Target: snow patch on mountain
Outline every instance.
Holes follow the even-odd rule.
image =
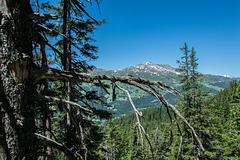
[[[237,78],[239,77],[235,77],[230,75],[221,75],[221,76],[229,78]]]
[[[155,64],[151,62],[147,61],[149,62],[141,63],[143,64],[138,64],[138,65],[127,68],[125,69],[132,70],[134,72],[146,72],[157,75],[159,76],[158,72],[167,73],[171,72],[169,73],[179,74],[173,67],[167,64]]]

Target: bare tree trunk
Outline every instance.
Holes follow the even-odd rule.
[[[32,68],[32,48],[31,21],[28,17],[29,13],[31,13],[30,0],[0,0],[0,14],[1,18],[0,31],[0,65],[1,63],[0,70],[1,80],[3,92],[1,92],[1,100],[3,104],[1,108],[1,114],[3,127],[8,153],[8,159],[29,159],[33,160],[37,158],[37,143],[34,134],[35,130],[33,102],[31,100],[31,95],[34,94],[34,85],[33,85],[30,77]]]
[[[1,113],[0,115],[0,158],[1,160],[5,160],[7,159],[7,155],[6,151],[7,147],[5,146],[7,146],[5,140],[4,131],[2,125],[3,127],[2,122],[2,115]],[[0,97],[0,114],[1,112],[1,109],[3,104],[2,101],[2,97]],[[2,88],[3,90],[1,83],[0,86],[0,93],[1,93],[3,92]]]

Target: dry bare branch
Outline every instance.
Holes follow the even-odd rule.
[[[152,85],[157,87],[161,89],[163,88],[167,88],[172,90],[176,93],[179,93],[179,91],[172,87],[159,81],[152,81],[141,78],[136,77],[132,76],[120,76],[122,77],[114,76],[98,75],[94,75],[83,73],[72,72],[61,70],[56,69],[52,68],[46,68],[42,69],[39,69],[34,71],[35,77],[36,80],[45,79],[53,79],[71,81],[80,81],[84,82],[91,83],[95,80],[102,80],[119,81],[119,82],[128,84],[132,82],[136,82],[143,85]]]
[[[38,19],[54,19],[52,20],[58,19],[58,16],[56,15],[50,14],[46,14],[36,12],[32,13],[29,15],[28,14],[29,18],[37,20]]]
[[[131,96],[128,91],[120,87],[114,83],[114,85],[122,91],[126,93],[128,96],[130,102],[133,108],[135,113],[141,117],[142,117],[142,112],[139,112],[136,108],[132,100]],[[139,119],[138,122],[140,122]]]
[[[98,82],[103,90],[108,94],[110,95],[110,94],[106,88],[104,86],[100,80],[98,80]]]
[[[76,8],[84,13],[91,19],[96,23],[98,24],[98,23],[94,18],[89,15],[87,11],[83,8],[84,6],[81,2],[80,4],[78,0],[71,0],[71,1]]]
[[[152,146],[150,141],[149,138],[148,134],[146,133],[144,128],[141,124],[139,116],[141,117],[143,116],[141,111],[140,113],[136,108],[128,91],[120,87],[114,83],[114,84],[117,88],[121,90],[127,94],[130,102],[134,110],[136,115],[137,123],[141,137],[141,143],[143,148],[143,139],[142,132],[144,133],[145,137],[147,140],[148,144],[149,144],[152,155],[153,160],[154,158],[154,156]]]
[[[45,41],[46,45],[50,47],[53,51],[57,53],[61,56],[62,56],[62,53],[51,44],[47,41]]]
[[[87,159],[87,154],[88,150],[84,141],[85,139],[82,127],[80,123],[78,123],[75,117],[76,116],[73,116],[72,112],[70,112],[69,108],[65,106],[63,106],[64,108],[67,112],[70,117],[72,124],[78,129],[76,130],[78,135],[81,135],[81,140],[78,138],[80,146],[82,145],[84,150],[84,159]],[[83,159],[82,157],[81,155],[81,159]]]
[[[62,99],[49,96],[41,95],[35,95],[36,98],[40,98],[41,99],[53,101],[62,103],[66,103],[77,107],[81,109],[89,112],[93,112],[93,111],[83,107],[80,105],[71,101],[66,100]]]
[[[37,13],[39,13],[39,4],[38,0],[35,0],[35,4]]]
[[[69,38],[65,35],[61,33],[51,29],[38,23],[36,23],[36,25],[42,28],[51,32],[53,32],[57,33],[65,38],[69,40]]]
[[[62,144],[59,143],[49,138],[37,133],[35,133],[35,136],[42,138],[40,140],[39,138],[39,143],[43,145],[45,145],[53,147],[65,153],[66,156],[72,160],[77,160],[73,152],[68,148]]]

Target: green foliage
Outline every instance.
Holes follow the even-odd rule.
[[[225,123],[229,120],[230,116],[230,106],[233,93],[235,89],[236,87],[237,89],[237,80],[230,82],[229,87],[220,91],[216,94],[212,100],[212,104],[217,107],[218,111],[217,116],[220,118],[221,124],[225,126]]]
[[[205,150],[204,154],[199,158],[204,159],[239,159],[239,112],[239,83],[236,81],[232,81],[227,89],[222,90],[212,97],[205,97],[201,107],[201,114],[197,114],[193,108],[192,112],[196,115],[192,114],[189,119],[195,122],[191,123],[194,127],[203,144]],[[144,117],[143,121],[141,123],[149,135],[153,150],[155,159],[178,159],[194,159],[197,152],[192,152],[198,147],[191,135],[188,129],[184,130],[184,124],[180,123],[181,131],[183,138],[182,148],[179,154],[179,147],[181,140],[181,135],[179,132],[176,121],[171,125],[169,117],[168,118],[166,107],[161,109],[159,108],[153,108],[142,110]],[[119,134],[121,135],[119,149],[120,155],[119,159],[151,159],[151,154],[150,149],[144,138],[144,150],[142,150],[135,124],[136,118],[134,113],[132,113],[113,120],[113,125],[117,126]],[[221,112],[227,108],[230,110],[228,114]],[[225,101],[218,102],[223,96],[226,97]],[[184,107],[177,109],[184,114]],[[224,120],[220,118],[225,116],[229,118]],[[185,138],[188,133],[191,138]],[[174,116],[171,112],[171,116],[174,117]]]
[[[180,83],[182,87],[182,97],[178,99],[179,103],[178,103],[183,109],[183,115],[193,127],[203,144],[206,150],[204,154],[200,152],[200,149],[188,128],[184,124],[183,127],[182,133],[183,137],[183,144],[181,154],[180,156],[184,159],[195,158],[214,159],[218,159],[218,147],[215,141],[217,136],[217,131],[219,131],[218,127],[219,123],[218,124],[218,119],[216,120],[212,110],[209,106],[209,96],[210,90],[203,90],[203,86],[201,84],[203,75],[197,72],[198,63],[197,62],[196,53],[194,49],[188,50],[187,44],[185,43],[183,48],[180,49],[183,51],[184,56],[181,57],[182,61],[178,61],[179,65],[178,71],[180,72],[179,77],[181,77]]]
[[[104,143],[106,144],[105,147],[106,152],[105,157],[110,160],[119,159],[121,154],[121,147],[122,149],[121,143],[121,139],[122,137],[120,135],[119,127],[112,122],[112,120],[111,120],[107,123],[106,128],[106,139]]]
[[[144,137],[144,143],[143,149],[141,145],[141,141],[138,129],[136,123],[136,118],[134,113],[122,117],[114,119],[115,120],[109,122],[106,127],[106,135],[109,135],[115,132],[112,131],[115,127],[117,131],[116,135],[120,135],[120,145],[117,144],[120,157],[119,159],[148,159],[152,157],[150,149],[146,139]],[[170,121],[167,112],[166,108],[151,108],[149,109],[142,110],[144,117],[141,123],[146,130],[149,134],[151,143],[154,151],[155,158],[160,158],[167,157],[166,155],[169,150],[169,144],[170,139],[169,136],[170,132],[169,131]],[[103,142],[103,146],[110,143]],[[116,138],[114,142],[119,141],[119,138]],[[107,129],[111,127],[113,129]]]
[[[231,103],[229,107],[230,111],[230,115],[226,123],[226,129],[223,135],[224,143],[223,142],[224,147],[224,151],[223,155],[224,155],[226,159],[232,159],[239,158],[240,152],[240,82],[239,82],[235,84],[238,86],[233,90],[233,92],[231,98]]]

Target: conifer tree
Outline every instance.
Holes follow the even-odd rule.
[[[129,136],[128,153],[128,157],[127,159],[137,160],[138,159],[143,159],[144,157],[144,156],[142,152],[140,139],[139,134],[138,132],[136,123],[133,120],[130,127]]]
[[[238,159],[240,154],[240,82],[238,82],[236,88],[235,88],[231,97],[230,112],[229,119],[226,124],[226,129],[223,135],[224,143],[224,152],[223,154],[225,159]]]
[[[106,159],[111,160],[121,159],[120,158],[122,145],[121,147],[121,137],[120,133],[119,128],[118,126],[114,124],[112,120],[110,120],[107,125],[106,128],[106,139],[104,143],[106,143],[106,151],[107,151],[105,155]]]
[[[239,112],[234,112],[234,110],[237,110],[238,106],[238,96],[235,97],[234,95],[238,94],[238,93],[237,89],[239,85],[237,81],[235,80],[231,82],[230,81],[229,87],[225,89],[218,92],[215,96],[211,98],[209,103],[208,104],[209,111],[207,115],[208,115],[208,121],[206,126],[209,126],[207,124],[211,124],[211,126],[207,129],[208,133],[212,133],[213,134],[208,134],[209,143],[213,144],[209,147],[208,152],[204,153],[206,154],[213,159],[236,159],[239,157],[237,153],[239,148],[238,146],[239,142],[239,136],[235,136],[238,134],[234,134],[236,130],[233,129],[234,124],[231,122],[237,122],[237,120],[234,114]]]
[[[200,84],[202,75],[197,70],[198,65],[195,50],[192,46],[192,50],[188,50],[188,46],[185,41],[184,47],[180,48],[183,52],[184,56],[180,58],[183,59],[178,61],[179,65],[178,72],[180,72],[179,76],[181,79],[180,83],[182,87],[182,92],[183,97],[179,99],[179,105],[183,107],[183,113],[187,120],[195,127],[197,132],[200,136],[201,139],[205,142],[207,141],[206,136],[208,136],[204,134],[205,127],[204,129],[204,122],[206,121],[206,117],[203,115],[207,112],[205,107],[208,94],[210,92],[209,90],[203,91],[202,89],[202,85]],[[203,154],[201,153],[195,140],[192,136],[192,133],[184,125],[183,136],[183,143],[187,144],[182,147],[182,158],[186,159],[190,158],[199,157],[203,158]]]
[[[79,10],[75,7],[67,0],[59,0],[57,6],[53,6],[48,3],[43,4],[42,7],[45,10],[59,17],[63,20],[57,24],[53,24],[49,25],[51,29],[63,34],[64,36],[60,37],[56,34],[48,33],[49,36],[54,37],[58,39],[52,47],[59,49],[55,56],[56,62],[54,64],[67,71],[83,72],[85,73],[93,68],[87,64],[86,61],[93,60],[97,59],[96,52],[97,54],[97,47],[91,44],[94,40],[90,36],[96,27],[96,25],[100,25],[103,21],[99,21],[96,23],[84,18],[83,11]],[[63,121],[58,123],[62,124],[62,129],[65,130],[62,138],[58,137],[65,143],[67,147],[71,148],[73,145],[75,150],[78,148],[80,153],[86,158],[91,158],[94,154],[94,149],[97,149],[96,145],[100,142],[96,140],[101,138],[102,134],[97,134],[97,127],[90,119],[83,118],[86,117],[92,117],[87,112],[83,112],[78,110],[73,110],[71,104],[62,104],[61,106],[55,105],[56,110],[61,110],[62,107],[67,109],[67,111],[60,115],[65,119],[56,119],[54,120]],[[69,101],[76,102],[83,106],[87,105],[91,102],[97,104],[106,105],[102,98],[96,95],[96,92],[88,91],[84,90],[81,86],[83,84],[79,82],[67,82],[65,81],[59,84],[57,89],[51,88],[55,90],[55,94],[60,94],[59,98],[64,97]],[[110,115],[106,112],[101,112],[100,110],[96,110],[95,114],[109,119]],[[94,141],[88,140],[88,138],[92,136],[93,133],[98,138]],[[53,132],[57,132],[55,131],[56,126],[52,127]],[[89,132],[89,130],[96,130],[95,132]],[[54,81],[53,83],[59,83]]]

